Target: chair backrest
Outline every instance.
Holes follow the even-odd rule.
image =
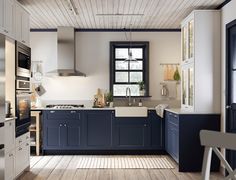
[[[202,130],[201,129],[200,134],[201,145],[211,147],[225,148],[229,150],[236,150],[236,134],[230,133],[215,132],[215,131]]]

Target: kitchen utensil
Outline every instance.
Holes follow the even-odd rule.
[[[35,87],[35,92],[40,96],[41,96],[46,93],[46,92],[45,88],[41,85],[39,85],[36,89]]]
[[[166,84],[162,84],[161,92],[161,96],[167,97],[168,95],[168,89]]]

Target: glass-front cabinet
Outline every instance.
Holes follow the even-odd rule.
[[[188,63],[194,56],[194,20],[192,19],[187,22],[183,24],[182,25],[181,32],[182,30],[182,61]]]
[[[193,63],[192,63],[182,66],[182,72],[181,76],[182,76],[181,92],[182,96],[181,99],[182,103],[181,108],[185,109],[186,110],[193,110],[194,106],[194,68]]]

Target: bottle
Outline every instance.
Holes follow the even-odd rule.
[[[140,98],[138,105],[140,108],[142,105],[142,100]]]

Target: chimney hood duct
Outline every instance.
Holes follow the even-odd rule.
[[[81,72],[76,70],[76,66],[75,53],[75,32],[73,27],[58,27],[57,32],[57,48],[58,54],[57,69],[56,69],[52,71],[48,72],[48,75],[67,76],[86,76],[85,74]]]

